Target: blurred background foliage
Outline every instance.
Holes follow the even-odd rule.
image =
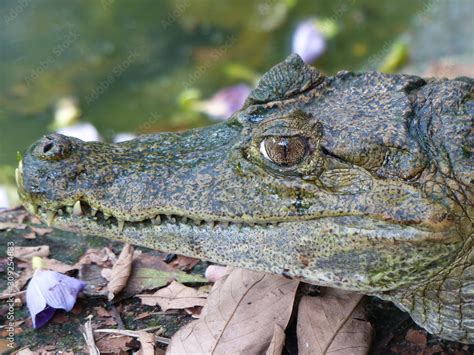
[[[381,68],[389,72],[406,57],[405,48],[396,41],[407,29],[415,16],[428,11],[432,0],[344,0],[328,1],[276,0],[175,0],[152,0],[144,1],[110,0],[87,1],[79,0],[7,0],[0,2],[0,184],[12,184],[17,155],[43,134],[76,121],[89,122],[96,127],[104,141],[111,141],[118,132],[137,134],[192,128],[215,122],[196,103],[203,102],[221,89],[236,84],[245,84],[251,87],[262,73],[291,53],[298,25],[309,19],[317,25],[325,47],[310,61],[325,73],[332,74],[342,69],[357,71]]]

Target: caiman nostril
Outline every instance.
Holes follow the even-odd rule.
[[[43,148],[43,153],[46,153],[54,147],[54,143],[50,143],[46,144]]]
[[[58,160],[63,159],[68,157],[71,151],[71,142],[69,138],[65,136],[58,134],[52,134],[45,136],[39,140],[32,153],[40,159],[45,160]]]

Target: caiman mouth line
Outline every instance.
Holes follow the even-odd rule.
[[[72,206],[66,206],[58,208],[54,210],[41,206],[37,206],[30,203],[27,205],[27,209],[35,214],[41,214],[49,226],[53,226],[56,218],[64,218],[64,219],[77,217],[86,218],[100,224],[105,225],[116,226],[121,233],[127,225],[132,226],[139,226],[154,225],[158,226],[167,224],[195,226],[200,227],[209,226],[213,228],[220,226],[224,228],[231,227],[261,227],[276,226],[283,222],[247,222],[216,220],[210,220],[200,219],[174,214],[158,214],[153,217],[144,219],[140,221],[131,221],[118,218],[99,209],[92,207],[86,201],[79,200]]]
[[[93,223],[106,228],[112,227],[117,228],[120,233],[126,232],[126,227],[137,229],[145,228],[153,226],[158,227],[172,227],[197,228],[202,231],[231,230],[238,232],[249,233],[248,229],[264,229],[279,228],[283,224],[292,223],[315,222],[327,219],[332,219],[360,231],[364,230],[367,238],[375,241],[383,239],[395,242],[409,242],[414,244],[423,243],[428,241],[438,243],[449,244],[458,240],[454,237],[447,237],[446,232],[432,233],[420,230],[415,227],[373,219],[369,217],[357,216],[329,216],[325,218],[316,218],[305,220],[262,222],[247,222],[197,219],[173,214],[159,214],[152,218],[148,218],[138,221],[123,220],[92,207],[85,201],[79,200],[72,206],[66,206],[53,210],[30,203],[25,204],[28,211],[38,215],[51,227],[59,220],[64,224],[69,224],[69,221],[81,222]],[[400,230],[405,230],[405,237],[400,238]],[[349,222],[350,217],[354,217],[357,219]]]

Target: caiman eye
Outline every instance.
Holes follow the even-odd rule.
[[[289,137],[268,137],[263,140],[260,145],[260,152],[265,158],[278,165],[285,167],[296,165],[302,161],[307,154],[309,145],[306,138],[299,136],[293,136]]]

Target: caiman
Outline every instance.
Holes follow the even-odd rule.
[[[470,344],[474,343],[473,156],[474,79],[463,77],[451,80],[396,74],[339,72],[331,77],[306,64],[295,54],[265,73],[242,107],[226,121],[212,126],[182,132],[144,135],[133,140],[116,144],[83,141],[58,134],[47,134],[25,152],[16,174],[19,194],[27,210],[57,228],[116,240],[229,265],[283,275],[313,284],[352,290],[390,300],[409,313],[416,323],[440,337]]]

